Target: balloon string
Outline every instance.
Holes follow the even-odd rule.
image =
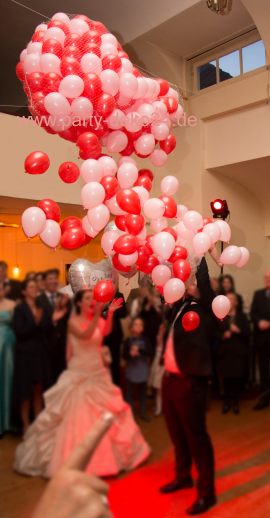
[[[44,14],[37,11],[19,2],[15,0],[11,0],[9,1],[20,6],[42,17],[48,19],[46,20],[50,20],[50,18],[45,15]]]

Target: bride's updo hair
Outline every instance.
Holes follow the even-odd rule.
[[[80,315],[79,314],[81,313],[81,309],[80,304],[82,301],[83,297],[86,292],[90,292],[93,291],[89,289],[85,289],[77,292],[76,293],[73,300],[74,307],[76,314]]]

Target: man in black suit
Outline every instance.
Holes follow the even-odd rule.
[[[197,270],[197,282],[200,295],[200,302],[188,295],[173,306],[169,320],[169,327],[165,342],[164,360],[165,372],[163,383],[163,409],[167,425],[175,450],[176,476],[175,480],[159,489],[163,493],[169,493],[194,486],[191,474],[192,459],[194,461],[198,472],[197,493],[197,498],[193,505],[187,509],[187,514],[194,515],[205,512],[216,503],[214,480],[214,456],[212,444],[206,428],[206,415],[208,384],[208,378],[211,374],[211,358],[209,345],[216,325],[211,313],[211,304],[214,297],[210,284],[206,260],[203,258]],[[199,315],[200,321],[199,326],[191,332],[185,332],[181,323],[183,315],[191,310]]]
[[[54,384],[60,375],[66,367],[66,347],[67,325],[71,307],[69,300],[67,297],[58,293],[59,283],[59,269],[51,269],[44,272],[45,290],[37,299],[37,303],[40,308],[42,308],[47,325],[48,331],[46,336],[44,336],[45,346],[47,352],[50,369],[50,386]]]
[[[264,277],[264,281],[265,285],[264,289],[259,290],[254,293],[251,309],[251,317],[254,324],[254,344],[257,354],[260,377],[260,382],[262,394],[255,406],[253,410],[260,410],[268,406],[269,406],[270,396],[270,272],[267,272]]]
[[[4,285],[5,293],[5,297],[16,302],[20,300],[22,296],[21,291],[21,285],[20,281],[15,280],[11,279],[8,278],[8,266],[6,262],[4,261],[0,261],[0,283]]]
[[[124,296],[121,292],[117,291],[114,298],[123,298],[123,304],[121,308],[113,314],[112,332],[107,336],[105,338],[104,345],[107,345],[109,347],[112,360],[111,365],[111,369],[112,379],[114,384],[120,387],[121,385],[120,361],[121,359],[121,345],[123,341],[123,332],[122,327],[121,320],[127,316],[127,311]]]

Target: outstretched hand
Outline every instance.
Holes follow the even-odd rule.
[[[109,310],[112,314],[113,313],[119,309],[123,306],[123,301],[124,303],[122,296],[121,298],[117,298],[113,299],[110,305]]]

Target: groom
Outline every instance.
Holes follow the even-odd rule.
[[[167,494],[183,489],[193,487],[191,472],[192,461],[194,461],[198,473],[197,490],[197,500],[185,511],[190,515],[196,515],[205,512],[216,503],[214,480],[214,456],[212,444],[206,428],[206,414],[208,383],[208,378],[211,373],[211,368],[209,344],[215,327],[214,319],[211,315],[211,305],[214,295],[211,289],[206,261],[203,257],[196,274],[200,298],[199,302],[187,297],[175,304],[169,317],[169,329],[165,341],[164,359],[165,371],[163,386],[163,408],[166,422],[175,450],[176,476],[174,481],[162,487],[160,491]],[[200,324],[194,331],[185,332],[181,323],[183,315],[189,311],[194,311],[200,316]]]

